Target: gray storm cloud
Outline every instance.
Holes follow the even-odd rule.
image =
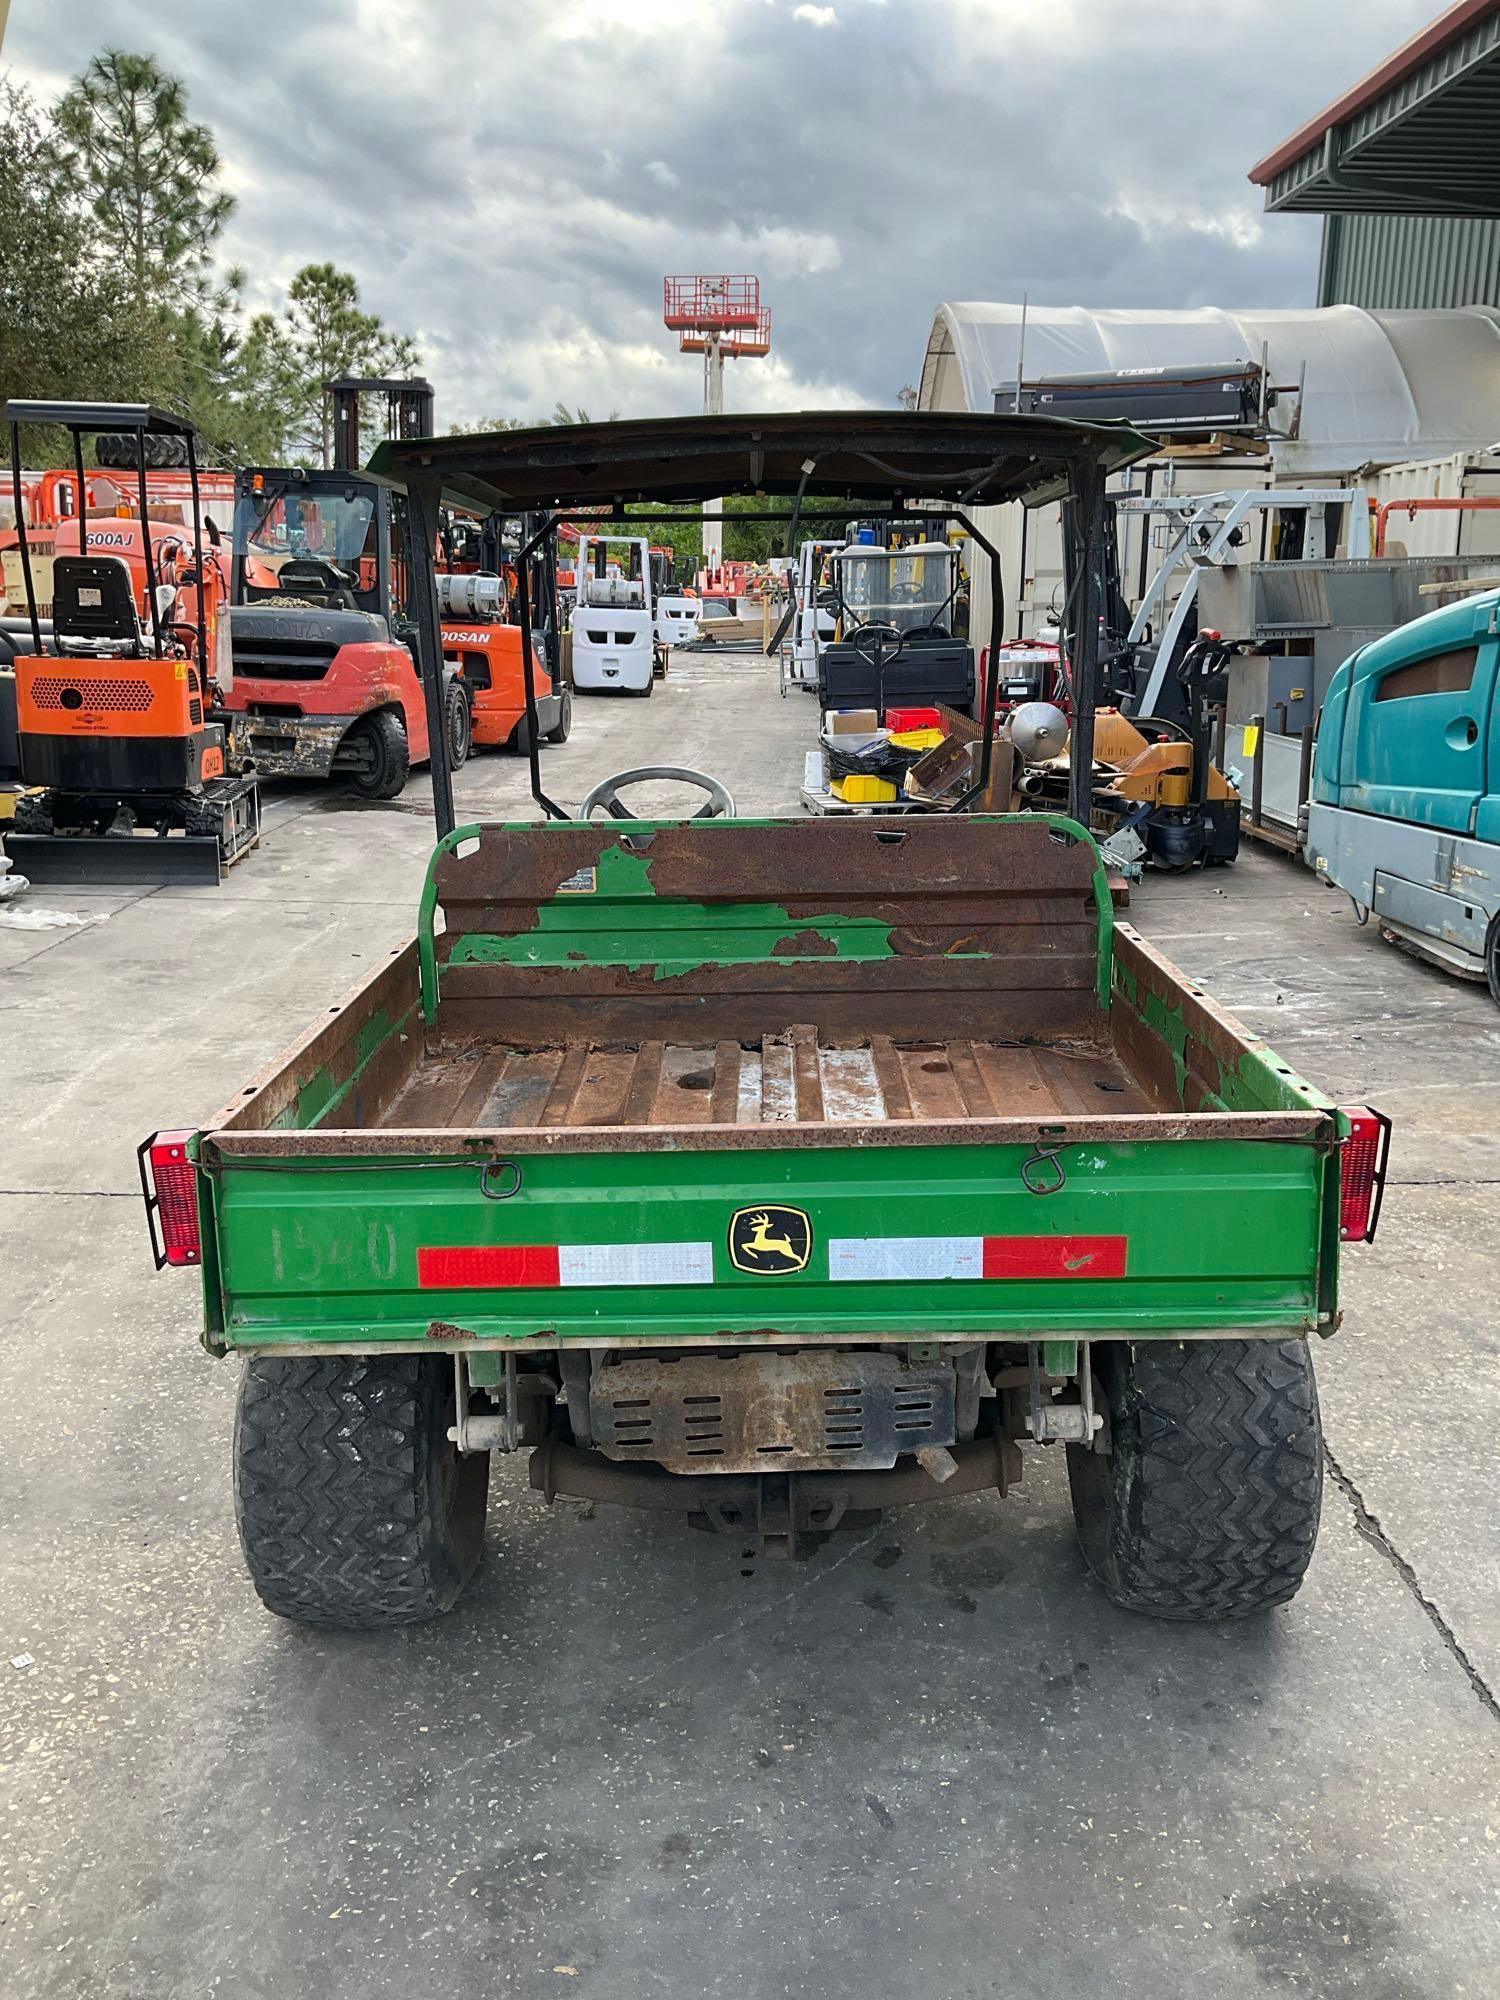
[[[446,420],[545,414],[556,399],[629,415],[694,409],[699,372],[659,323],[665,271],[756,270],[775,318],[774,356],[730,371],[729,407],[882,403],[916,375],[934,304],[944,298],[1034,299],[1094,306],[1295,305],[1313,300],[1317,223],[1262,216],[1245,167],[1423,22],[1425,0],[1333,0],[1297,14],[1296,63],[1288,60],[1286,0],[1250,0],[1218,13],[1176,0],[1147,9],[1114,0],[840,0],[830,9],[770,0],[582,0],[558,7],[446,0],[279,0],[167,10],[135,0],[38,7],[13,9],[6,53],[15,74],[49,97],[98,45],[153,50],[187,82],[193,113],[214,126],[239,207],[222,249],[249,271],[251,303],[271,302],[299,264],[328,258],[356,272],[367,304],[418,338]]]

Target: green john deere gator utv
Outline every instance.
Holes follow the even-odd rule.
[[[1130,431],[1031,417],[836,413],[592,425],[382,445],[371,469],[405,490],[425,687],[441,687],[431,523],[443,499],[556,524],[566,510],[757,493],[794,533],[809,478],[863,515],[939,501],[990,565],[991,628],[982,741],[955,809],[847,819],[741,819],[717,779],[695,819],[633,819],[622,772],[570,814],[543,794],[531,729],[534,824],[455,826],[440,727],[433,728],[437,839],[412,941],[198,1130],[155,1133],[141,1153],[159,1261],[201,1268],[209,1350],[242,1356],[234,1490],[249,1573],[270,1609],[319,1626],[370,1627],[421,1619],[453,1605],[480,1559],[491,1452],[526,1451],[538,1491],[617,1501],[793,1555],[884,1508],[1012,1486],[1030,1449],[1066,1451],[1079,1537],[1092,1570],[1115,1602],[1169,1619],[1231,1618],[1283,1602],[1299,1587],[1319,1524],[1321,1445],[1310,1343],[1336,1329],[1339,1243],[1372,1233],[1384,1171],[1385,1120],[1332,1105],[1116,917],[1089,821],[1104,480],[1148,446]],[[1070,815],[987,812],[1003,604],[998,554],[967,509],[1064,499],[1084,524],[1067,613],[1074,750]]]

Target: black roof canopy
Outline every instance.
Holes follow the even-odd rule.
[[[652,419],[546,426],[503,432],[384,442],[373,453],[368,470],[398,486],[423,477],[439,482],[450,503],[483,512],[520,513],[644,502],[696,503],[730,495],[794,497],[800,492],[870,503],[893,503],[930,498],[969,508],[1018,499],[1033,505],[1065,495],[1075,468],[1098,465],[1109,474],[1152,452],[1153,442],[1126,426],[1023,415],[885,411],[834,411]]]
[[[4,421],[11,423],[66,426],[87,433],[120,431],[186,437],[198,435],[192,423],[146,404],[125,404],[43,400],[11,399],[5,404]]]

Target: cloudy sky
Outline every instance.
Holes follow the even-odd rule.
[[[192,113],[214,127],[237,208],[223,252],[248,270],[251,302],[272,304],[301,263],[329,259],[356,272],[366,303],[418,339],[443,422],[547,414],[557,399],[635,416],[699,408],[702,373],[659,323],[664,272],[755,271],[775,320],[773,357],[730,366],[728,408],[887,404],[917,375],[935,304],[944,299],[1032,300],[1094,307],[1269,306],[1312,303],[1318,222],[1263,216],[1245,169],[1439,10],[1429,0],[887,0],[231,0],[13,0],[3,61],[48,99],[97,47],[152,51],[187,83]]]

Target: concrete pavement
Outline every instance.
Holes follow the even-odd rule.
[[[1398,1117],[1395,1180],[1378,1244],[1347,1256],[1347,1329],[1317,1353],[1332,1470],[1311,1578],[1289,1609],[1247,1627],[1175,1629],[1115,1612],[1083,1574],[1060,1464],[1032,1452],[1018,1493],[909,1510],[797,1567],[741,1561],[738,1548],[639,1515],[540,1502],[519,1467],[496,1461],[486,1565],[454,1616],[389,1637],[313,1635],[265,1615],[242,1573],[228,1495],[235,1366],[201,1354],[193,1277],[150,1271],[132,1149],[152,1126],[197,1120],[408,934],[431,831],[419,780],[389,809],[293,787],[271,799],[265,848],[221,889],[44,897],[91,918],[82,930],[0,937],[0,1992],[24,2000],[514,1993],[825,2000],[1108,1994],[1112,2000],[1241,2000],[1273,1990],[1335,2000],[1481,2000],[1500,1986],[1500,1509],[1489,1464],[1500,1410],[1493,1305],[1500,1248],[1500,1016],[1485,997],[1390,950],[1294,864],[1251,850],[1235,870],[1147,883],[1131,918],[1320,1085]],[[815,712],[754,658],[680,658],[650,703],[579,701],[575,739],[543,757],[548,788],[569,803],[610,770],[670,758],[726,777],[745,812],[793,809]],[[459,775],[460,816],[529,817],[524,764],[484,755]]]

